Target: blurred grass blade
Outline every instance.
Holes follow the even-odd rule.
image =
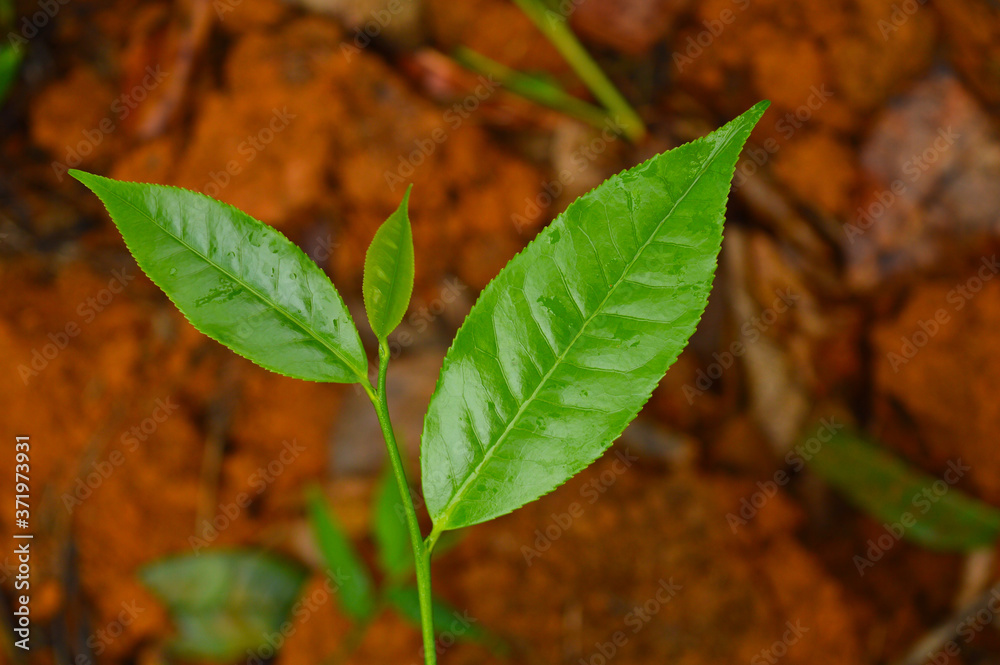
[[[383,571],[391,580],[398,581],[414,569],[414,562],[403,506],[395,478],[387,472],[382,478],[378,488],[378,493],[373,514],[373,530],[378,549],[379,561]]]
[[[8,91],[16,76],[21,60],[21,51],[14,47],[6,47],[0,46],[0,103],[4,100]]]
[[[306,491],[310,525],[326,564],[337,585],[337,595],[340,605],[346,614],[359,621],[365,620],[371,617],[376,607],[373,585],[369,573],[338,522],[322,492],[315,486]]]
[[[408,203],[412,184],[407,189],[399,206],[378,229],[366,253],[363,277],[363,297],[368,318],[373,331],[379,340],[384,340],[398,326],[406,312],[412,294],[414,279],[414,248],[408,210]]]
[[[285,560],[263,552],[248,550],[232,550],[174,557],[150,564],[140,570],[140,580],[167,606],[178,633],[170,644],[172,652],[184,659],[232,660],[265,645],[265,636],[276,632],[285,620],[306,578],[305,571]]]
[[[832,435],[810,462],[811,467],[861,510],[898,532],[902,529],[902,537],[934,550],[947,551],[967,551],[993,544],[1000,536],[1000,511],[969,496],[952,486],[968,470],[959,459],[951,460],[942,480],[915,469],[893,455],[852,433],[842,431]]]
[[[536,26],[562,55],[593,94],[604,106],[621,128],[622,133],[633,143],[637,143],[645,138],[647,131],[643,121],[578,40],[570,28],[563,12],[551,7],[541,0],[514,0],[515,4],[534,22]]]
[[[609,114],[602,109],[569,94],[554,82],[546,78],[516,71],[477,52],[465,47],[458,47],[454,53],[454,58],[463,66],[473,71],[493,77],[507,90],[533,102],[560,112],[588,123],[599,129],[609,126],[616,132],[621,131]]]

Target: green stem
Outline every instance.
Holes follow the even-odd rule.
[[[634,143],[638,142],[646,136],[646,127],[641,119],[585,49],[568,26],[564,16],[548,8],[539,0],[513,0],[552,43],[594,95],[612,115],[628,139]]]
[[[425,665],[436,665],[436,643],[433,625],[432,610],[432,597],[430,567],[430,553],[424,543],[399,450],[389,416],[386,389],[386,374],[390,353],[386,340],[379,340],[379,363],[378,386],[376,393],[366,382],[362,384],[374,406],[385,440],[391,467],[397,483],[404,508],[414,556],[423,637]]]

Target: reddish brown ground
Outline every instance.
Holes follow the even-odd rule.
[[[613,453],[566,486],[509,517],[473,529],[434,565],[440,593],[511,645],[510,663],[598,663],[601,645],[625,633],[614,662],[701,665],[752,662],[794,623],[809,629],[787,649],[782,664],[892,662],[952,611],[963,582],[963,559],[900,544],[862,578],[851,561],[882,528],[850,509],[808,472],[797,477],[735,534],[727,517],[779,470],[785,449],[809,417],[839,413],[931,473],[959,456],[973,467],[962,488],[1000,506],[996,346],[1000,284],[989,280],[967,298],[953,296],[995,251],[998,154],[997,10],[984,1],[924,6],[893,28],[891,0],[777,2],[590,0],[573,16],[574,25],[649,122],[652,137],[638,149],[617,140],[584,165],[560,194],[550,197],[544,186],[600,133],[499,91],[476,98],[477,81],[437,53],[465,44],[513,67],[543,70],[580,95],[586,93],[558,54],[508,1],[424,2],[424,18],[401,17],[376,46],[353,52],[352,16],[337,19],[271,0],[239,3],[214,22],[174,112],[158,131],[148,130],[173,88],[161,84],[84,158],[80,168],[207,191],[281,229],[317,259],[357,311],[364,246],[403,193],[393,175],[415,183],[411,206],[417,257],[417,299],[430,308],[457,282],[459,296],[406,346],[398,374],[403,437],[414,447],[428,376],[477,291],[567,202],[611,173],[706,130],[764,97],[774,104],[756,133],[737,182],[716,290],[698,333],[646,409],[647,427],[615,448],[643,451],[627,473],[612,473]],[[90,632],[109,625],[126,602],[144,609],[119,638],[102,645],[101,663],[159,663],[170,628],[164,611],[136,580],[137,567],[170,553],[189,551],[193,535],[219,545],[258,545],[314,561],[302,520],[302,490],[310,481],[325,483],[345,524],[371,560],[366,517],[381,455],[349,389],[298,382],[266,373],[197,334],[136,269],[98,202],[50,167],[108,116],[115,98],[140,83],[151,61],[176,75],[187,4],[73,1],[32,53],[31,70],[5,108],[0,209],[3,295],[0,299],[0,394],[11,429],[32,435],[37,542],[35,621]],[[949,124],[965,138],[913,186],[877,227],[851,241],[857,211],[903,174],[901,163]],[[288,642],[278,663],[317,663],[338,651],[350,625],[327,598]],[[691,400],[689,389],[739,334],[747,311],[760,314],[786,289],[799,298],[724,375]],[[368,631],[351,663],[414,663],[419,634],[388,613]],[[575,501],[585,508],[536,560],[523,553]],[[671,579],[682,588],[636,631],[634,610]],[[242,492],[253,502],[216,537],[202,526]],[[292,439],[305,449],[260,491],[255,479]],[[940,309],[949,317],[911,358],[892,359]],[[496,662],[482,648],[460,644],[444,653],[442,664]],[[141,442],[127,436],[155,414],[159,399],[177,408]],[[248,152],[245,142],[278,117],[280,130],[265,148]],[[591,506],[580,491],[610,472],[614,480]],[[969,649],[968,662],[997,653],[986,635]],[[446,113],[454,104],[474,100],[478,109],[466,118]],[[0,510],[0,538],[9,543],[11,512]],[[50,651],[37,651],[31,662],[56,663]],[[1,456],[0,474],[12,474],[10,456]],[[122,269],[130,279],[120,294],[115,279]],[[323,596],[317,575],[306,593]],[[204,473],[216,453],[218,472]]]

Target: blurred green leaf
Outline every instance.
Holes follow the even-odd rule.
[[[316,540],[327,566],[337,585],[337,596],[343,611],[356,620],[362,621],[371,617],[375,609],[375,597],[373,584],[365,566],[338,522],[322,492],[316,486],[307,490],[307,500],[309,519]]]
[[[4,100],[8,91],[16,76],[21,62],[21,51],[15,47],[11,46],[0,46],[0,103]]]
[[[199,555],[183,555],[156,562],[141,569],[139,578],[167,607],[178,630],[170,648],[180,657],[218,660],[230,660],[265,645],[265,636],[277,631],[285,620],[306,578],[306,571],[281,558],[263,552],[247,550],[232,550],[211,552]]]
[[[929,475],[912,467],[893,455],[852,433],[842,431],[832,435],[810,462],[811,467],[856,506],[876,519],[902,533],[902,537],[934,550],[951,551],[967,551],[993,544],[1000,536],[1000,511],[967,495],[952,485],[968,470],[957,458],[951,462],[945,476],[951,483]]]
[[[392,580],[397,581],[414,569],[414,561],[401,498],[395,478],[391,474],[385,473],[380,483],[373,514],[373,530],[378,549],[379,562],[384,573]]]
[[[435,632],[439,635],[447,633],[453,636],[456,640],[479,643],[501,650],[500,644],[497,639],[476,625],[476,619],[468,615],[468,612],[461,612],[438,598],[434,598],[432,608],[433,621]],[[404,618],[417,627],[421,626],[420,619],[419,598],[417,588],[409,586],[397,586],[386,589],[385,598],[398,612]]]

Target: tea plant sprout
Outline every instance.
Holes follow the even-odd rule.
[[[721,244],[726,200],[739,152],[769,103],[763,101],[712,134],[656,156],[613,177],[575,201],[510,262],[482,292],[448,350],[425,419],[420,448],[423,497],[433,524],[426,538],[421,529],[388,411],[386,379],[390,356],[387,339],[406,313],[416,270],[406,192],[397,210],[379,227],[366,254],[363,289],[366,312],[378,345],[377,374],[372,382],[361,337],[341,297],[324,272],[287,238],[237,209],[198,193],[160,185],[122,182],[74,170],[70,173],[100,197],[139,265],[197,329],[268,370],[304,380],[360,384],[375,408],[402,503],[414,557],[426,665],[436,663],[429,556],[442,533],[499,517],[557,488],[600,456],[634,418],[690,338],[705,308]]]

